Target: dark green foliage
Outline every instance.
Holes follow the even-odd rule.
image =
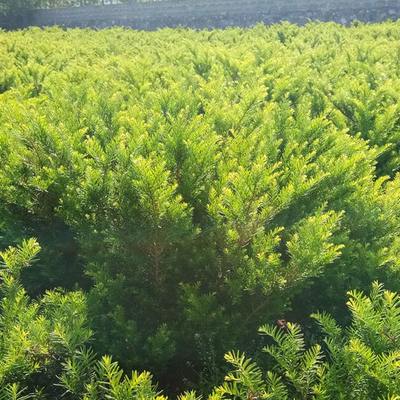
[[[266,373],[252,361],[239,352],[228,352],[224,358],[234,369],[226,375],[223,385],[216,387],[208,400],[237,399],[331,399],[385,399],[396,400],[400,392],[400,295],[384,289],[381,284],[374,283],[369,297],[358,291],[350,291],[347,305],[351,313],[351,324],[346,328],[341,328],[332,317],[325,313],[316,314],[312,317],[317,320],[325,336],[324,343],[307,345],[299,325],[288,322],[278,327],[265,324],[259,332],[273,339],[273,343],[264,347],[263,351],[273,359],[273,370]],[[20,283],[21,271],[33,262],[39,251],[39,246],[35,240],[23,241],[22,246],[10,248],[1,253],[0,354],[0,399],[9,400],[45,399],[90,400],[168,400],[156,390],[149,373],[132,373],[129,377],[109,355],[99,359],[87,344],[93,335],[87,324],[85,295],[80,292],[62,293],[58,291],[50,291],[34,302],[26,294]],[[201,400],[193,391],[178,397],[178,400]]]

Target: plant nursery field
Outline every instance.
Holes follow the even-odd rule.
[[[400,22],[344,27],[333,23],[310,23],[303,27],[285,23],[248,29],[205,30],[169,29],[145,32],[117,28],[102,30],[31,29],[0,33],[0,250],[0,399],[161,400],[181,394],[179,400],[265,400],[269,399],[400,400],[400,36]]]

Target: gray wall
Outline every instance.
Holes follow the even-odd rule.
[[[135,3],[130,5],[96,6],[77,8],[42,10],[38,10],[27,12],[18,17],[0,17],[0,26],[7,29],[12,29],[30,26],[46,26],[57,25],[67,27],[87,27],[102,28],[116,25],[130,27],[138,29],[151,30],[163,27],[171,27],[182,26],[196,28],[221,28],[229,26],[250,26],[261,21],[268,24],[285,20],[295,23],[303,24],[309,20],[334,21],[345,24],[357,19],[362,21],[373,22],[400,18],[400,0],[171,0],[166,1],[143,3]]]

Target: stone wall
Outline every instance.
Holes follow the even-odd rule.
[[[128,5],[98,6],[75,8],[42,10],[38,10],[26,12],[19,16],[0,18],[0,26],[6,29],[13,29],[31,26],[48,26],[57,25],[65,27],[84,27],[101,28],[113,26],[123,26],[137,29],[150,30],[164,27],[219,28],[230,26],[250,26],[260,22],[270,24],[285,20],[295,23],[303,24],[310,20],[333,21],[345,24],[355,20],[374,22],[400,18],[400,0],[240,0],[169,0],[165,1],[142,3],[135,3]]]

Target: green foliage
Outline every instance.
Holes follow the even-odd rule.
[[[32,239],[23,242],[21,246],[11,247],[0,254],[3,261],[0,272],[1,284],[0,329],[0,400],[18,400],[55,398],[95,400],[112,399],[112,400],[163,399],[155,390],[150,374],[146,372],[140,374],[135,372],[129,377],[125,375],[117,363],[112,361],[111,357],[105,355],[100,361],[87,345],[92,335],[87,323],[85,296],[80,292],[72,292],[65,294],[58,291],[47,292],[43,297],[35,301],[29,298],[20,283],[20,276],[22,269],[30,266],[40,249],[36,241]]]
[[[400,345],[399,341],[400,317],[400,294],[383,289],[382,284],[374,283],[369,297],[358,291],[350,291],[348,305],[352,318],[352,323],[344,332],[330,315],[321,313],[314,315],[326,336],[323,345],[317,344],[307,345],[299,326],[289,322],[286,326],[278,327],[267,325],[260,328],[261,333],[273,339],[274,343],[265,347],[263,351],[272,356],[274,363],[274,371],[265,372],[241,353],[227,353],[225,359],[235,368],[225,378],[225,383],[216,389],[210,399],[215,400],[234,398],[239,399],[261,398],[268,399],[361,399],[397,399],[400,394]]]
[[[400,354],[399,350],[400,314],[400,299],[398,294],[384,289],[382,285],[375,282],[372,287],[370,296],[366,296],[362,293],[355,291],[349,292],[349,300],[347,304],[352,315],[352,323],[348,330],[347,340],[343,340],[340,330],[327,315],[319,314],[314,316],[321,325],[327,336],[325,341],[333,362],[327,377],[327,384],[332,392],[338,395],[350,387],[352,388],[348,398],[377,398],[382,395],[390,398],[400,393]]]
[[[283,332],[282,328],[272,327],[267,325],[260,328],[260,332],[271,337],[276,343],[276,345],[271,345],[264,348],[265,352],[271,355],[284,373],[285,379],[293,386],[294,392],[298,398],[305,399],[314,396],[319,395],[323,393],[323,389],[320,384],[320,380],[324,373],[324,367],[322,350],[320,345],[316,344],[307,349],[305,347],[305,343],[303,335],[299,326],[294,324],[288,323],[286,333]]]
[[[79,292],[64,293],[60,292],[47,292],[42,299],[35,301],[30,300],[20,283],[20,278],[22,270],[30,265],[39,251],[39,245],[33,240],[23,242],[22,246],[10,248],[0,254],[3,262],[0,274],[1,280],[0,347],[0,386],[4,388],[6,398],[24,398],[18,385],[27,386],[32,378],[39,384],[46,382],[49,386],[56,381],[56,375],[60,366],[60,358],[71,354],[90,339],[91,333],[86,323],[86,306],[83,294]]]
[[[350,319],[342,300],[349,289],[365,290],[377,279],[393,290],[399,289],[400,242],[399,109],[399,22],[381,24],[345,27],[334,24],[309,24],[303,27],[286,24],[220,31],[162,30],[155,32],[138,32],[122,29],[92,30],[32,29],[0,34],[0,246],[17,245],[25,237],[37,237],[43,249],[35,270],[26,268],[18,275],[30,296],[41,300],[29,302],[25,292],[15,288],[16,301],[30,312],[32,322],[14,322],[20,308],[5,304],[4,314],[13,326],[9,340],[24,344],[20,330],[32,329],[40,356],[57,365],[36,372],[43,380],[61,376],[61,364],[48,355],[60,348],[72,357],[89,338],[85,323],[88,314],[94,352],[111,354],[124,370],[148,368],[169,391],[198,388],[205,393],[224,375],[223,354],[234,348],[253,354],[258,345],[252,334],[262,322],[285,318],[304,323],[306,338],[316,332],[307,324],[309,314],[319,309],[331,313],[341,327]],[[289,395],[316,396],[320,389],[323,364],[320,347],[303,353],[300,334],[293,325]],[[91,357],[80,355],[66,378],[71,392],[81,390],[75,378],[80,372],[90,386],[92,375],[82,370]],[[16,374],[20,353],[7,342],[10,374]],[[36,371],[35,358],[24,371]],[[272,374],[268,379],[280,388],[280,381]],[[131,381],[121,378],[121,385],[128,388]]]

